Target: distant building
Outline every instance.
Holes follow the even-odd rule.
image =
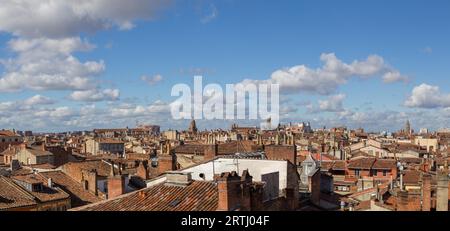
[[[194,134],[198,132],[198,131],[195,120],[192,120],[189,127],[188,131],[191,133],[195,133]]]
[[[23,137],[18,134],[14,131],[6,130],[0,130],[0,152],[2,152],[7,149],[10,145],[17,145],[23,142]]]
[[[424,134],[428,134],[429,132],[430,131],[426,128],[421,128],[419,132],[419,134],[424,135]]]
[[[49,164],[54,165],[54,155],[46,149],[45,145],[44,144],[35,146],[27,146],[26,144],[22,144],[19,149],[19,150],[16,155],[16,159],[21,163],[25,165],[32,165]]]
[[[123,156],[125,152],[125,143],[122,141],[114,139],[108,138],[97,138],[95,139],[91,139],[85,142],[85,153],[89,153],[93,155],[110,154],[115,154],[121,156]]]

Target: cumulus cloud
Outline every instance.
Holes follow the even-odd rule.
[[[135,20],[145,20],[154,18],[159,10],[168,5],[172,0],[85,0],[71,1],[49,0],[15,0],[13,1],[1,1],[0,8],[0,31],[12,34],[14,38],[8,44],[9,49],[15,54],[12,58],[0,60],[0,65],[4,66],[5,72],[0,78],[0,92],[11,92],[25,90],[35,90],[39,91],[54,90],[63,90],[84,91],[98,88],[98,84],[95,78],[104,72],[106,66],[102,60],[94,61],[81,61],[74,56],[74,52],[88,52],[96,47],[78,36],[79,35],[115,27],[124,30],[133,28]]]
[[[141,80],[149,84],[150,85],[155,85],[162,81],[163,79],[163,77],[159,74],[156,75],[152,77],[150,77],[146,75],[141,76]]]
[[[47,105],[54,104],[56,101],[47,97],[40,95],[36,95],[34,96],[29,98],[24,101],[24,104],[29,105]]]
[[[446,94],[441,92],[439,87],[426,84],[422,84],[417,86],[413,89],[410,97],[405,101],[404,105],[408,107],[421,108],[446,108],[450,107],[450,94]]]
[[[69,99],[76,101],[94,102],[103,101],[114,101],[118,100],[120,95],[120,91],[117,89],[106,89],[102,90],[96,89],[91,89],[93,90],[79,91],[74,91],[69,97]]]
[[[17,57],[4,60],[0,60],[6,70],[6,74],[0,78],[0,92],[10,92],[24,90],[37,90],[41,91],[52,90],[82,90],[91,88],[95,86],[93,78],[102,73],[105,69],[104,61],[92,61],[82,62],[72,55],[73,52],[86,51],[92,50],[94,46],[88,42],[77,38],[53,39],[40,38],[38,39],[14,39],[9,42],[9,47],[12,51],[17,53]]]
[[[339,95],[334,95],[330,96],[325,100],[319,100],[318,106],[315,106],[311,104],[307,105],[308,110],[310,113],[329,112],[343,112],[344,110],[343,103],[347,95],[343,94],[337,94]]]
[[[2,1],[0,5],[0,31],[8,32],[17,36],[36,37],[49,37],[53,38],[70,37],[77,34],[85,32],[91,33],[116,26],[120,29],[126,30],[134,27],[134,21],[142,19],[146,20],[154,18],[156,13],[161,9],[169,4],[172,0],[84,0],[72,1],[50,0],[16,0],[12,1]]]
[[[332,96],[331,96],[326,100],[320,100],[319,103],[319,108],[321,111],[334,112],[339,112],[343,110],[343,102],[346,97],[346,95],[344,94],[340,94]]]
[[[386,73],[385,73],[382,78],[384,83],[388,83],[401,82],[407,83],[410,81],[408,77],[401,74],[400,72],[396,71],[390,71]]]
[[[334,93],[339,86],[345,84],[353,77],[357,77],[363,79],[378,75],[382,76],[388,73],[394,73],[398,72],[387,64],[382,57],[375,55],[371,55],[365,60],[360,61],[356,60],[349,64],[345,63],[336,57],[335,53],[329,53],[327,54],[322,54],[320,58],[323,63],[322,67],[315,70],[304,65],[300,65],[275,71],[268,80],[255,80],[247,79],[242,82],[244,84],[250,83],[261,84],[279,84],[280,88],[283,93],[291,93],[306,92],[315,93],[323,95],[328,95]],[[399,79],[394,80],[398,81]]]

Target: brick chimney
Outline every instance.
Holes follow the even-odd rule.
[[[174,154],[170,154],[172,155],[162,155],[158,157],[158,170],[159,174],[161,174],[168,171],[172,171],[176,170],[176,155]]]
[[[244,170],[241,177],[241,187],[242,191],[241,196],[241,211],[251,211],[251,188],[253,180],[253,177],[249,174],[248,170]]]
[[[265,147],[265,153],[268,159],[279,160],[287,160],[291,162],[292,164],[297,165],[297,150],[295,145],[290,146],[286,145],[271,145]]]
[[[241,179],[236,172],[230,172],[232,173],[226,172],[228,173],[222,173],[220,177],[217,182],[218,184],[218,188],[219,198],[217,211],[233,211],[241,209],[241,195],[242,191],[241,186]]]
[[[108,199],[115,198],[126,193],[126,189],[125,180],[126,176],[122,175],[116,175],[118,176],[113,176],[108,178],[107,187],[108,185]]]
[[[264,196],[264,184],[262,183],[253,183],[250,189],[251,197],[251,210],[254,211],[262,211],[264,208],[263,204]]]
[[[422,177],[422,211],[430,211],[431,209],[431,175],[427,174],[424,174]]]
[[[399,191],[397,195],[398,199],[397,200],[397,211],[419,211],[421,210],[420,199],[420,192],[417,192]]]
[[[144,180],[148,180],[149,178],[148,165],[148,161],[145,160],[145,161],[140,162],[138,167],[137,170],[137,174],[135,174]]]
[[[209,145],[206,145],[204,152],[204,159],[205,161],[214,159],[218,154],[218,144],[213,144]]]

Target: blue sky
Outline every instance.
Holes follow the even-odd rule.
[[[179,83],[191,83],[194,74],[202,74],[208,83],[238,83],[246,79],[257,81],[270,80],[274,72],[302,65],[313,71],[324,67],[321,54],[334,54],[343,66],[350,65],[356,60],[362,62],[374,55],[383,61],[382,68],[365,77],[357,70],[346,76],[340,69],[332,73],[344,81],[334,85],[323,81],[318,83],[332,88],[325,93],[305,87],[305,83],[298,83],[291,92],[281,91],[284,100],[281,106],[283,121],[311,121],[314,127],[345,125],[351,127],[364,127],[370,130],[395,130],[401,128],[408,118],[416,129],[423,127],[434,129],[448,126],[450,114],[450,45],[450,2],[445,0],[425,1],[359,1],[353,0],[331,1],[320,0],[308,1],[277,1],[193,0],[189,1],[141,0],[129,1],[139,7],[120,6],[120,0],[115,8],[103,0],[82,0],[98,3],[84,6],[82,17],[77,13],[81,10],[66,0],[54,5],[52,0],[39,1],[31,0],[28,9],[23,2],[2,4],[0,14],[0,65],[0,79],[0,127],[46,131],[88,129],[96,127],[134,126],[136,119],[143,123],[160,124],[165,128],[184,128],[189,121],[171,121],[167,112],[167,104],[176,99],[170,96],[172,85]],[[100,65],[99,69],[78,70],[79,65],[64,61],[58,65],[75,68],[71,73],[51,65],[30,70],[43,60],[56,64],[70,56],[80,64],[91,62]],[[41,83],[44,79],[69,78],[75,76],[94,82],[74,87],[65,81],[56,87],[49,87]],[[228,126],[232,121],[211,122],[205,121],[202,128]],[[388,83],[382,79],[387,72],[397,72],[399,77]],[[19,22],[12,21],[10,15],[34,15]],[[143,75],[147,80],[159,75],[161,81],[150,84],[142,80]],[[74,48],[67,51],[55,48],[60,42],[64,48],[69,42]],[[293,78],[310,79],[314,77],[291,73]],[[35,75],[43,75],[40,83],[32,81]],[[36,101],[25,101],[36,95],[42,96]],[[26,42],[33,43],[36,48],[25,47]],[[6,68],[6,60],[10,60],[11,66]],[[50,16],[60,24],[46,19]],[[41,55],[48,51],[53,55]],[[84,20],[87,14],[91,20]],[[250,124],[256,121],[244,121]],[[71,95],[78,90],[78,95]]]

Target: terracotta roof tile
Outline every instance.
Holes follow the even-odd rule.
[[[374,158],[357,158],[359,159],[354,159],[349,161],[348,168],[351,169],[370,169],[373,165],[376,159]]]
[[[392,159],[377,159],[373,165],[372,168],[375,169],[391,169],[396,168],[396,161]]]
[[[73,207],[83,206],[87,204],[97,202],[102,200],[90,192],[84,189],[82,185],[74,180],[70,177],[60,171],[54,171],[52,172],[45,172],[39,173],[47,178],[51,178],[55,185],[70,195]]]
[[[128,194],[115,199],[105,201],[89,205],[75,210],[84,211],[214,211],[217,209],[218,199],[218,192],[217,187],[213,182],[195,181],[186,187],[174,186],[169,186],[162,183],[149,188]]]
[[[26,182],[33,184],[38,183],[42,183],[43,187],[41,191],[38,191],[34,192],[28,191],[28,194],[29,193],[35,197],[41,202],[45,202],[64,199],[69,198],[69,194],[68,194],[61,189],[56,187],[50,187],[47,185],[47,181],[48,182],[46,178],[39,174],[30,174],[28,175],[14,176],[12,177],[14,180]]]
[[[416,185],[414,184],[419,184],[420,179],[421,175],[422,174],[418,171],[412,170],[406,170],[408,171],[404,171],[403,180],[404,184],[411,184]]]
[[[19,186],[15,184],[13,180],[2,176],[0,176],[0,210],[5,210],[13,208],[29,206],[32,206],[37,204],[32,196],[31,196],[23,189]]]

